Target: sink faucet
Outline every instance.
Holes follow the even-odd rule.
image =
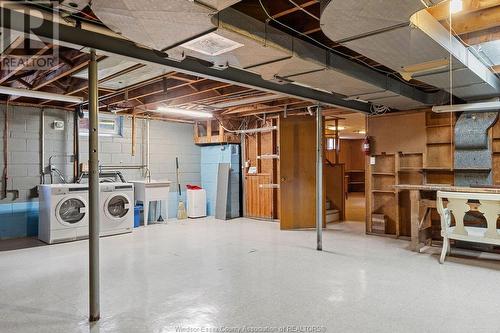
[[[148,182],[151,182],[151,171],[149,167],[146,167],[145,174],[146,179],[147,177]]]

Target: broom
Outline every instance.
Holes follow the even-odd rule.
[[[178,188],[178,200],[177,219],[180,220],[187,219],[187,214],[184,202],[183,202],[181,194],[181,189],[179,171],[179,161],[177,156],[176,159],[176,172]]]

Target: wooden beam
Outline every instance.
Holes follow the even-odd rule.
[[[79,71],[84,68],[88,66],[89,61],[88,56],[72,67],[68,65],[62,66],[56,70],[50,71],[45,75],[35,82],[34,89],[35,91],[43,87]]]
[[[467,15],[463,15],[455,18],[453,18],[453,30],[457,35],[461,35],[497,27],[500,26],[500,6],[496,6],[491,8],[475,12]]]
[[[294,6],[293,7],[289,9],[278,13],[271,16],[275,19],[285,16],[298,11],[302,9],[299,8],[305,9],[306,8],[313,5],[318,3],[318,1],[316,0],[311,0],[313,1],[308,1],[300,5],[299,4],[300,8]]]
[[[500,27],[495,27],[486,30],[470,33],[460,36],[463,41],[469,45],[475,45],[484,43],[492,41],[499,40],[500,38]]]
[[[492,69],[494,73],[499,74],[500,74],[500,65],[495,65],[497,66],[493,66]]]
[[[5,82],[10,78],[26,68],[28,66],[32,64],[32,61],[41,56],[47,51],[52,48],[52,45],[45,45],[45,46],[39,49],[38,49],[36,53],[32,55],[26,56],[27,57],[26,61],[25,61],[16,68],[8,72],[7,74],[0,78],[0,84],[4,83]]]
[[[454,14],[454,18],[458,18],[461,16],[479,11],[500,5],[498,0],[463,0],[463,9],[458,13]],[[449,16],[449,0],[442,2],[435,6],[431,7],[427,9],[429,13],[433,15],[439,21],[447,19]]]

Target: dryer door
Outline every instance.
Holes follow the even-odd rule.
[[[82,221],[87,213],[86,207],[86,203],[83,198],[79,197],[64,197],[58,205],[56,209],[56,215],[58,220],[61,224],[68,225],[74,225]]]
[[[110,219],[119,220],[126,216],[130,210],[131,206],[131,202],[127,196],[122,194],[119,194],[110,196],[106,202],[104,209],[106,214]]]

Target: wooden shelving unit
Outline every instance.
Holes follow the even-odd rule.
[[[399,167],[398,171],[399,175],[399,184],[414,184],[418,185],[423,184],[424,180],[423,159],[423,153],[405,153],[401,152],[398,153],[399,163]]]
[[[425,153],[423,157],[423,183],[434,184],[446,184],[453,185],[454,181],[453,165],[454,157],[454,127],[456,119],[455,113],[447,113],[439,114],[430,111],[426,113],[426,146]]]
[[[398,184],[404,184],[419,185],[424,184],[426,171],[423,169],[424,157],[423,153],[412,153],[398,152],[399,166],[399,171]],[[398,202],[399,232],[399,236],[411,236],[411,217],[410,210],[411,208],[409,192],[407,191],[398,191]]]
[[[375,161],[375,165],[369,165],[368,176],[367,178],[369,182],[368,186],[370,198],[371,212],[368,222],[368,232],[372,233],[372,222],[371,218],[372,214],[383,214],[386,218],[386,224],[385,233],[391,235],[398,237],[399,233],[398,196],[394,187],[398,182],[398,175],[397,170],[399,169],[398,160],[399,160],[395,154],[381,154],[379,155],[374,155]]]
[[[348,170],[347,169],[346,174],[348,177],[348,192],[364,192],[365,190],[365,170]]]
[[[495,125],[491,129],[491,137],[492,155],[493,153],[492,159],[493,181],[494,185],[500,185],[500,120],[498,120]]]
[[[239,135],[225,131],[221,123],[216,120],[208,120],[206,121],[199,121],[195,122],[194,127],[194,140],[195,144],[200,145],[221,144],[236,143],[240,143],[240,139]]]

